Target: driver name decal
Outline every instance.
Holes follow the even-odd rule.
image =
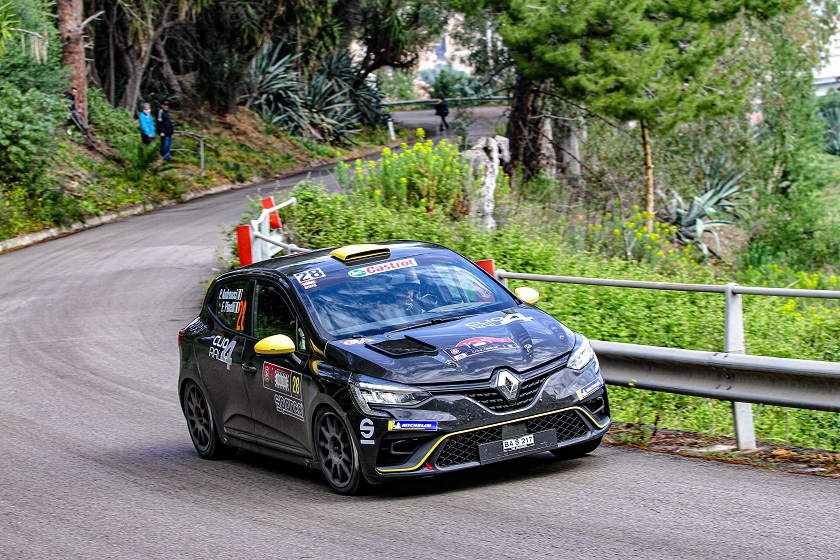
[[[359,268],[349,271],[349,276],[354,277],[361,277],[399,269],[418,266],[415,258],[408,258],[365,267]]]
[[[278,411],[303,421],[304,412],[301,394],[301,374],[265,361],[263,369],[263,386],[277,394],[273,397]]]
[[[489,351],[498,350],[515,349],[520,347],[512,339],[505,337],[473,337],[461,341],[453,348],[446,349],[446,351],[455,361],[459,361],[471,356]]]

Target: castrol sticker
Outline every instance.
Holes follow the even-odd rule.
[[[349,271],[349,276],[354,277],[363,277],[375,274],[411,267],[418,266],[414,258],[409,258],[363,267]]]

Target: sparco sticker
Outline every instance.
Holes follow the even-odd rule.
[[[361,277],[399,269],[418,266],[414,258],[408,258],[365,267],[352,270],[347,273],[352,277]]]
[[[533,317],[528,316],[517,313],[513,313],[500,317],[496,317],[481,321],[475,321],[464,324],[471,329],[475,330],[490,327],[503,325],[518,321],[533,321]]]
[[[520,347],[511,339],[506,337],[502,338],[494,337],[474,337],[460,341],[454,348],[446,349],[447,352],[454,360],[459,361],[476,354],[495,350],[514,349]]]
[[[301,394],[301,374],[273,364],[266,362],[263,369],[263,383],[264,387],[278,394],[274,398],[278,411],[296,418],[303,420],[303,408]]]

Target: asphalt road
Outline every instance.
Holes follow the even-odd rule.
[[[234,224],[247,207],[247,189],[194,200],[0,256],[0,558],[303,558],[800,558],[833,556],[840,544],[840,481],[679,457],[605,445],[588,457],[564,463],[544,454],[443,477],[383,488],[368,497],[350,498],[334,495],[316,472],[244,452],[231,461],[210,462],[199,459],[191,445],[177,399],[177,331],[195,316],[206,281],[212,278],[226,244],[219,226]]]

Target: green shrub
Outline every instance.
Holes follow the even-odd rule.
[[[15,86],[5,82],[0,82],[0,161],[0,180],[9,183],[20,181],[25,183],[40,174],[55,146],[55,131],[66,114],[66,110],[59,96],[44,94],[33,88],[24,93]]]

